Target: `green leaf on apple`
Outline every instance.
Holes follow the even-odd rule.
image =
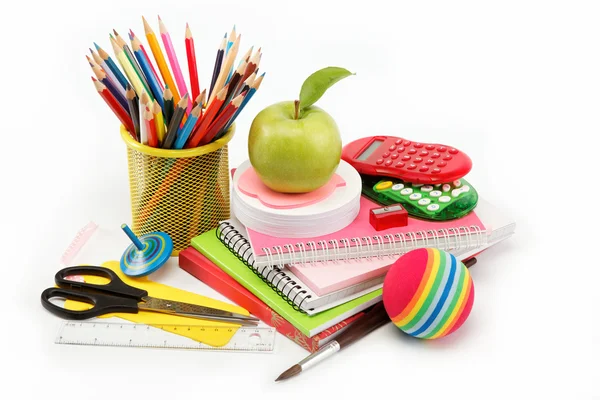
[[[296,103],[300,113],[304,110],[312,105],[321,98],[324,93],[333,85],[343,79],[351,75],[356,75],[346,69],[339,67],[326,67],[311,74],[304,82],[301,88],[299,99],[300,100]]]

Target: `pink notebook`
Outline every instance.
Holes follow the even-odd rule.
[[[335,233],[310,239],[275,237],[262,234],[251,229],[247,229],[248,239],[252,248],[254,262],[256,266],[282,265],[301,263],[314,263],[317,269],[320,262],[335,261],[342,264],[366,257],[396,256],[415,248],[432,246],[447,251],[458,249],[475,248],[486,244],[489,232],[474,211],[460,219],[441,222],[429,221],[409,218],[408,226],[377,231],[369,223],[369,209],[381,207],[368,198],[361,196],[360,212],[352,224]]]

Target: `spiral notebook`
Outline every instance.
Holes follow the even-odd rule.
[[[472,212],[462,218],[448,221],[430,221],[410,218],[407,226],[378,231],[373,228],[369,221],[370,210],[381,206],[361,195],[359,214],[349,226],[333,234],[312,238],[303,239],[269,236],[247,228],[247,238],[252,255],[251,263],[256,267],[273,266],[284,266],[288,264],[333,261],[345,261],[376,256],[400,255],[415,248],[432,246],[449,251],[480,247],[487,243],[489,232],[476,213]]]

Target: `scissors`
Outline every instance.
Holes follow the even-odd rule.
[[[42,306],[54,314],[66,319],[81,320],[111,313],[137,313],[141,310],[195,318],[248,325],[257,325],[259,320],[256,318],[219,309],[181,302],[149,297],[147,291],[125,284],[111,269],[95,266],[75,266],[65,268],[57,272],[55,276],[55,281],[58,287],[48,288],[42,292],[41,297]],[[93,305],[89,310],[69,310],[49,302],[51,298],[61,298],[83,302]],[[71,275],[83,275],[104,277],[110,279],[109,283],[102,285],[88,283],[76,282],[65,278]]]

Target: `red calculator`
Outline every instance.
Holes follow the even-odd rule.
[[[342,159],[349,163],[361,174],[376,176],[387,176],[418,184],[445,183],[457,180],[465,176],[472,169],[472,161],[466,154],[453,147],[441,144],[421,143],[397,137],[385,136],[374,136],[356,140],[344,146],[342,152]]]

